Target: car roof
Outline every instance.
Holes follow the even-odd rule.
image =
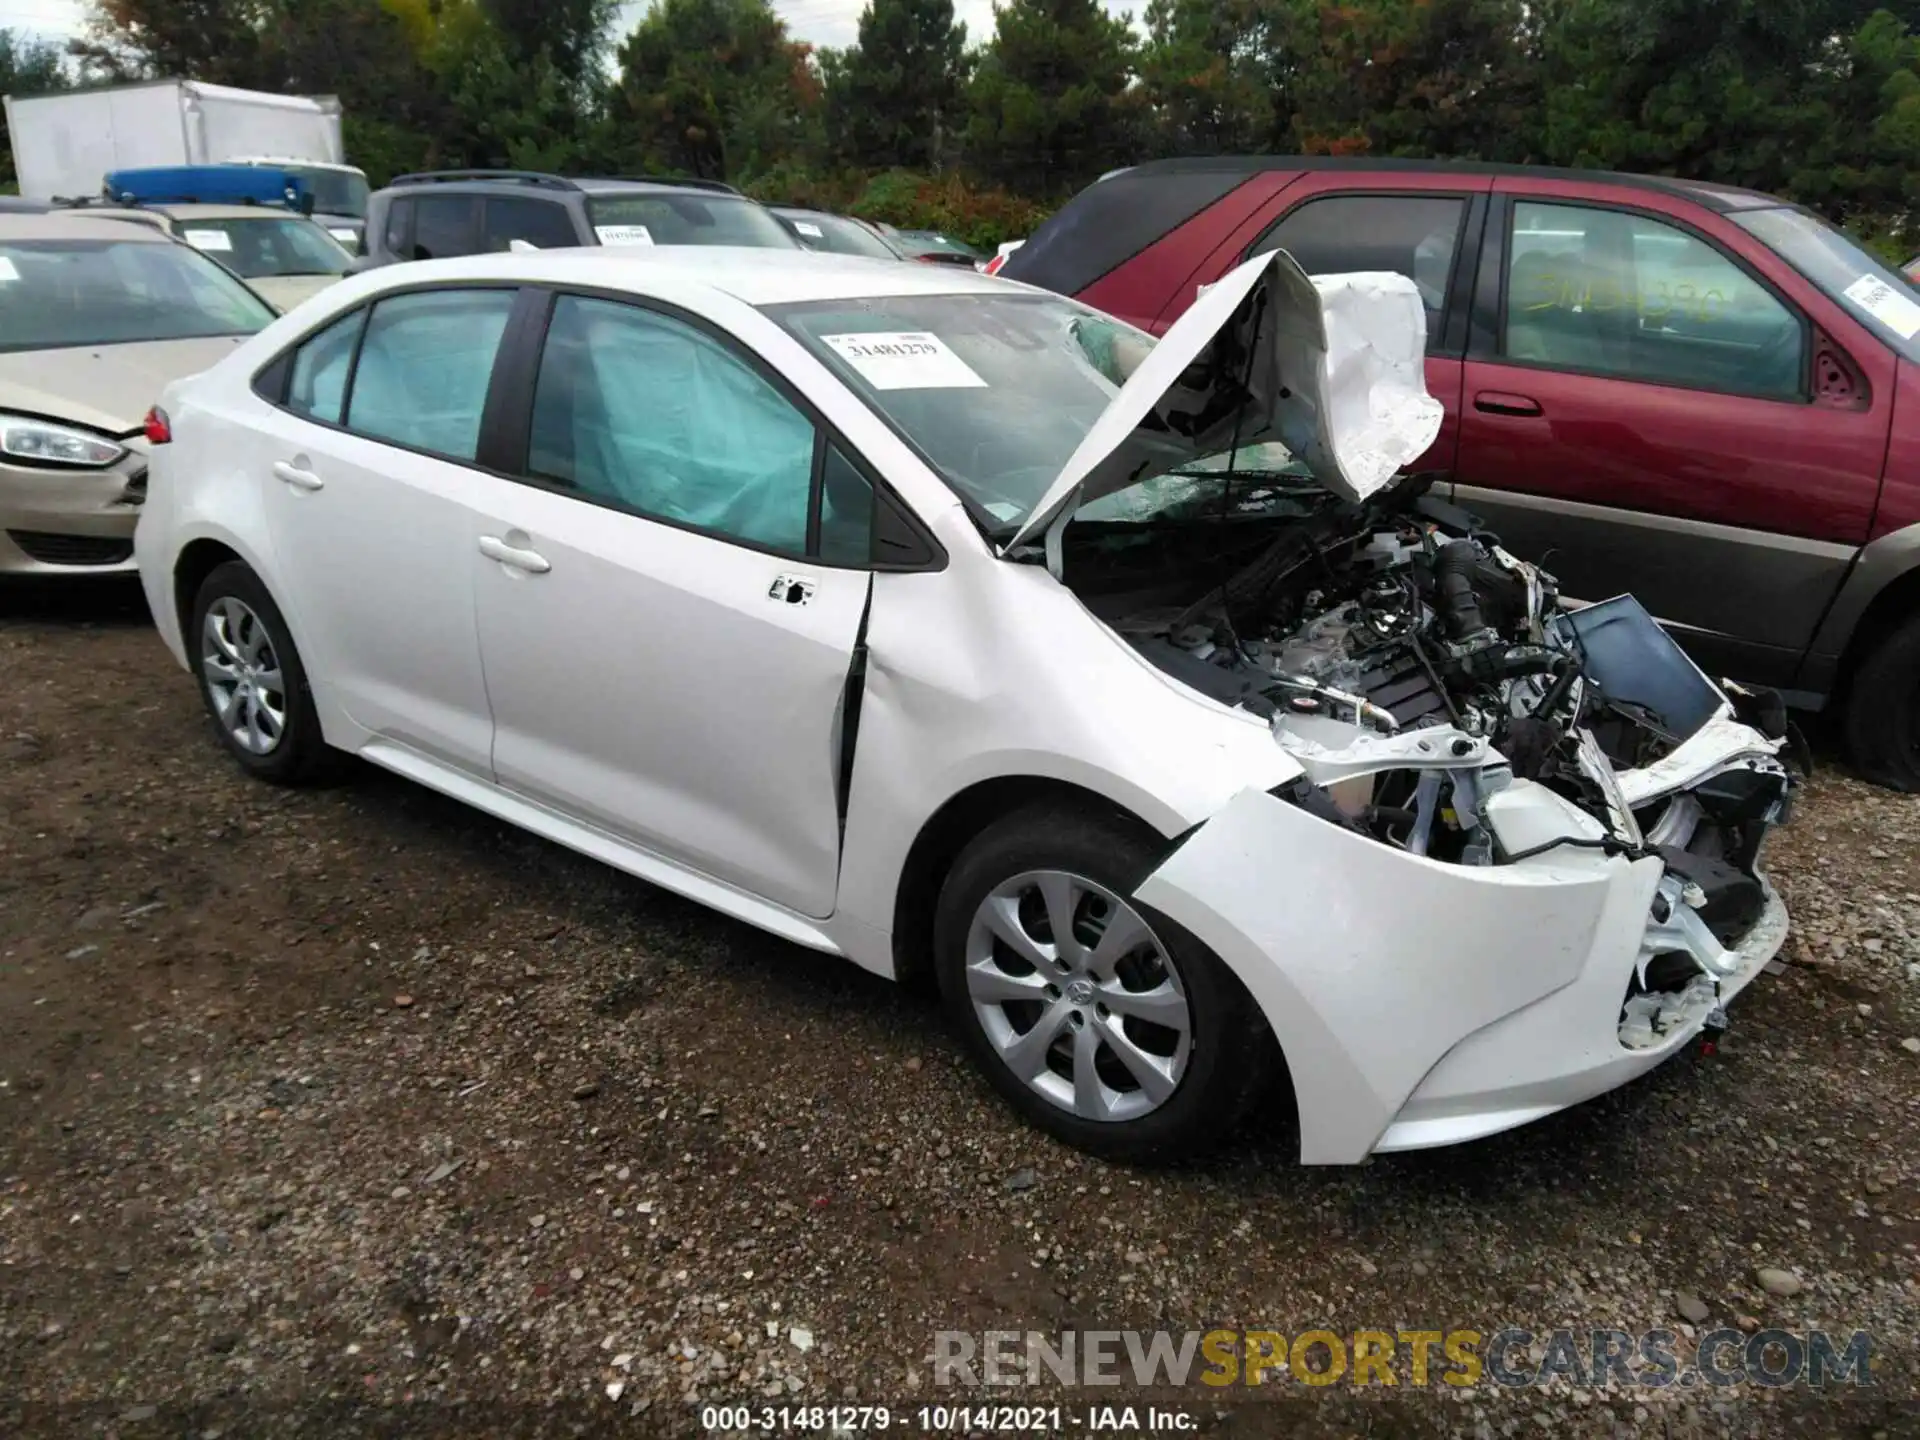
[[[1245,178],[1271,171],[1341,171],[1386,173],[1401,172],[1549,178],[1621,185],[1685,196],[1722,212],[1786,205],[1780,198],[1753,189],[1674,177],[1601,170],[1489,162],[1335,156],[1227,156],[1151,161],[1116,172],[1096,184],[1121,176],[1146,178],[1156,175],[1216,173],[1235,174]]]
[[[1294,174],[1335,172],[1359,178],[1368,174],[1411,173],[1440,176],[1486,176],[1575,181],[1615,185],[1669,194],[1722,211],[1784,206],[1788,202],[1754,191],[1669,177],[1482,162],[1353,157],[1261,155],[1208,157],[1154,161],[1113,172],[1083,189],[1055,213],[1005,263],[1002,274],[1066,294],[1078,294],[1259,175],[1274,172]]]
[[[796,302],[918,295],[1001,293],[1026,289],[958,267],[908,266],[891,260],[803,250],[707,246],[662,246],[654,247],[594,247],[474,256],[419,262],[369,274],[387,277],[391,284],[420,285],[433,279],[456,280],[495,279],[648,293],[650,277],[671,278],[675,284],[696,283],[755,307]]]
[[[0,212],[0,241],[56,239],[94,240],[117,240],[144,243],[174,244],[173,239],[158,228],[107,216],[84,216],[61,211],[42,214]]]

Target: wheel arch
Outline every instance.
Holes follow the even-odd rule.
[[[1837,667],[1833,694],[1840,707],[1846,705],[1855,674],[1868,655],[1889,635],[1905,621],[1920,613],[1920,556],[1915,556],[1916,563],[1887,581],[1868,602],[1847,639]]]
[[[175,559],[172,580],[176,624],[183,644],[191,656],[194,643],[192,624],[194,604],[200,588],[210,574],[222,564],[233,562],[244,564],[257,575],[258,571],[244,555],[223,540],[203,535],[190,541],[180,549]]]
[[[896,885],[891,942],[895,977],[900,983],[924,990],[931,987],[934,911],[940,890],[959,855],[974,838],[1005,814],[1040,803],[1056,803],[1064,808],[1088,810],[1119,819],[1165,840],[1162,832],[1133,810],[1092,788],[1056,777],[1027,774],[1004,774],[976,781],[953,794],[926,819],[910,845]]]

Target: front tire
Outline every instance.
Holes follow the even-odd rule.
[[[1856,767],[1868,778],[1880,784],[1908,793],[1920,791],[1920,616],[1914,616],[1879,641],[1854,673],[1849,689],[1844,722],[1848,751]]]
[[[943,886],[935,916],[935,968],[945,1006],[989,1082],[1034,1124],[1083,1151],[1133,1162],[1170,1161],[1202,1152],[1231,1132],[1264,1082],[1269,1041],[1258,1010],[1226,967],[1190,933],[1130,897],[1163,856],[1164,844],[1145,827],[1094,811],[1041,805],[1009,816],[984,830],[962,853]]]
[[[272,784],[291,785],[310,783],[331,773],[340,756],[325,744],[302,662],[281,612],[257,576],[247,565],[233,560],[214,569],[199,587],[193,608],[188,647],[204,703],[226,750],[248,774]]]

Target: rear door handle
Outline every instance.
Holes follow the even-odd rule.
[[[1539,402],[1527,396],[1505,392],[1487,391],[1477,393],[1474,401],[1476,409],[1486,413],[1526,417],[1536,417],[1543,414],[1543,409]]]
[[[284,461],[275,461],[271,468],[275,477],[293,488],[308,492],[317,491],[324,487],[324,481],[310,470],[296,464]]]
[[[542,555],[531,549],[511,545],[501,537],[483,536],[479,540],[479,549],[482,554],[505,565],[533,574],[545,574],[551,569],[550,563]]]

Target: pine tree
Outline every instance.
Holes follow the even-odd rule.
[[[1018,192],[1039,197],[1059,196],[1136,157],[1139,102],[1129,91],[1134,46],[1127,21],[1107,14],[1095,0],[1013,0],[995,9],[995,36],[981,58],[969,88],[968,158],[976,168]]]
[[[959,124],[967,65],[965,25],[955,23],[952,0],[872,0],[860,17],[857,42],[833,61],[826,89],[826,123],[830,142],[840,159],[858,166],[938,170],[943,138]]]

